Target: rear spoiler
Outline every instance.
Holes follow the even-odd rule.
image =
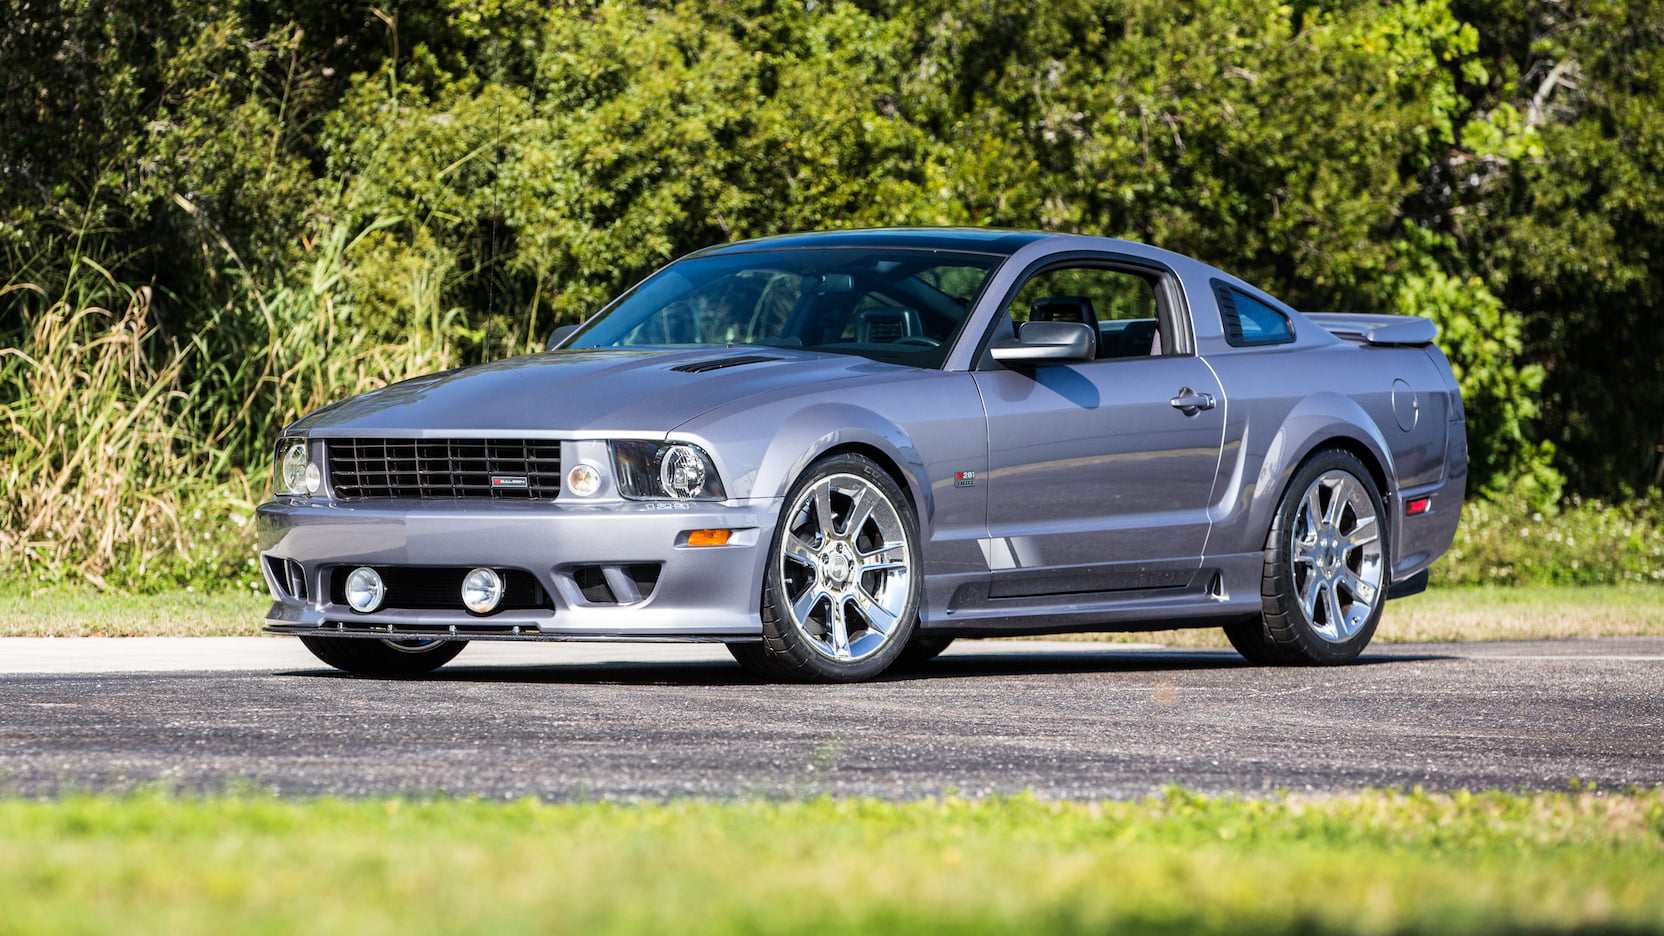
[[[1376,314],[1309,313],[1305,316],[1340,338],[1379,346],[1419,346],[1431,344],[1438,335],[1438,327],[1431,319],[1415,316]]]

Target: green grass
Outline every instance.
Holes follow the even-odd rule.
[[[19,591],[0,591],[0,636],[111,637],[150,636],[247,636],[259,633],[270,598],[263,592],[205,594],[182,590],[142,596],[100,592],[89,587],[58,587],[31,594]]]
[[[869,800],[640,804],[387,800],[284,800],[260,796],[69,798],[58,801],[0,800],[0,933],[357,933],[918,933],[1003,932],[1211,934],[1664,932],[1664,791],[1618,794],[1367,794],[1244,801],[1174,792],[1133,802],[1044,802],[1029,798],[889,803]]]
[[[1574,586],[1532,585],[1442,588],[1390,603],[1375,640],[1386,642],[1410,642],[1664,635],[1664,588],[1653,585]],[[32,593],[14,585],[10,590],[0,585],[0,636],[237,636],[258,634],[269,600],[263,592],[206,594],[182,591],[140,596],[101,592],[89,587],[57,587]],[[1218,629],[1073,635],[1062,639],[1150,642],[1193,647],[1225,645]]]

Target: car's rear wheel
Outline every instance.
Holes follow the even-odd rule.
[[[1384,607],[1388,561],[1383,500],[1368,470],[1353,454],[1337,449],[1324,449],[1310,456],[1296,473],[1278,506],[1266,544],[1262,583],[1262,618],[1226,627],[1228,638],[1245,658],[1261,665],[1331,665],[1353,661],[1371,640]]]
[[[318,659],[333,667],[353,674],[386,676],[413,675],[429,672],[456,657],[468,643],[464,640],[378,639],[302,636],[301,641]]]
[[[770,549],[761,603],[762,643],[729,645],[741,664],[767,678],[846,683],[871,678],[890,666],[907,645],[915,630],[920,589],[920,557],[916,519],[905,495],[893,479],[870,459],[845,453],[818,461],[789,489]]]

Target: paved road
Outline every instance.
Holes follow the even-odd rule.
[[[1349,790],[1367,786],[1562,788],[1574,777],[1608,786],[1664,784],[1664,638],[1377,646],[1356,667],[1279,671],[1246,666],[1233,653],[1070,643],[966,642],[912,676],[857,686],[763,686],[744,677],[720,648],[640,645],[475,646],[426,681],[355,679],[318,667],[293,640],[0,640],[0,792],[34,794],[159,784],[193,790],[252,784],[291,793],[448,793],[562,798],[848,794],[909,797],[955,790],[968,794],[1031,790],[1053,797],[1139,796],[1172,782],[1207,791]]]

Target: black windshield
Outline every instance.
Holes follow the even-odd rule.
[[[862,356],[881,361],[923,367],[940,367],[980,290],[1000,258],[981,254],[893,248],[825,248],[764,250],[694,258],[676,262],[643,282],[585,327],[565,346],[572,348],[628,348],[726,346],[788,347]]]

